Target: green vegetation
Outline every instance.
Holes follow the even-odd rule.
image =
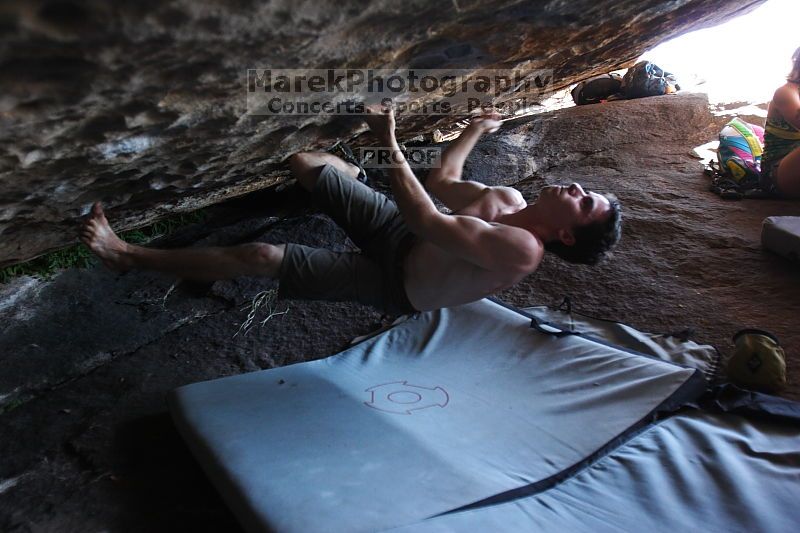
[[[94,263],[94,257],[87,247],[82,244],[78,244],[58,251],[52,252],[24,263],[10,266],[0,269],[0,284],[4,284],[16,277],[26,275],[48,279],[59,270],[72,267],[85,268]],[[207,217],[207,213],[201,210],[166,218],[146,227],[122,233],[120,237],[127,242],[134,244],[145,244],[159,238],[170,234],[181,227],[204,221]]]
[[[7,413],[17,408],[26,403],[26,400],[21,398],[16,398],[11,400],[5,404],[0,404],[0,414]]]
[[[92,254],[84,245],[76,245],[65,249],[56,251],[34,259],[27,262],[6,267],[0,270],[0,283],[6,283],[17,276],[27,275],[41,277],[47,279],[58,270],[71,267],[76,267],[83,268],[89,266],[92,262]]]

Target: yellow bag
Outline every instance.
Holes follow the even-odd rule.
[[[775,392],[786,386],[786,372],[785,353],[778,340],[772,333],[763,330],[753,329],[745,329],[736,333],[733,338],[735,346],[733,355],[728,362],[727,371],[729,379],[735,384],[747,388],[767,392]]]

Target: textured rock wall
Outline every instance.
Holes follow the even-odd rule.
[[[521,1],[419,0],[406,2],[350,0],[328,3],[297,0],[250,1],[244,0],[102,2],[98,0],[27,0],[0,4],[0,29],[5,35],[0,52],[0,266],[14,263],[75,242],[75,223],[93,201],[103,200],[120,230],[143,225],[173,212],[191,210],[280,182],[287,175],[282,161],[296,150],[327,145],[336,137],[351,137],[361,132],[357,124],[332,124],[327,118],[302,116],[255,117],[245,114],[245,73],[247,68],[402,68],[488,68],[555,69],[556,89],[596,73],[626,66],[648,48],[679,33],[717,23],[752,9],[764,0],[581,0]],[[454,117],[400,117],[399,127],[405,139],[453,125]]]

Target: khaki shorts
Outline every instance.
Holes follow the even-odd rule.
[[[326,165],[321,171],[312,195],[316,205],[342,227],[361,252],[338,252],[295,244],[287,244],[279,275],[279,298],[337,301],[354,301],[371,306],[387,314],[397,315],[417,312],[408,300],[404,284],[403,262],[414,242],[414,236],[406,226],[396,205],[385,196],[346,175],[331,165]]]

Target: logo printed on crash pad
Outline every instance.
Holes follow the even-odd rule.
[[[374,386],[365,390],[370,394],[370,400],[363,403],[367,406],[388,413],[409,415],[413,412],[433,407],[445,408],[449,401],[449,394],[441,387],[427,387],[410,384],[406,381],[397,381]]]

